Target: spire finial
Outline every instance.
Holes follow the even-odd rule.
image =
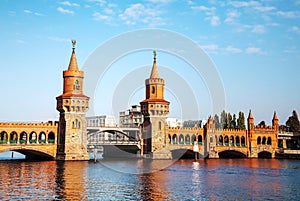
[[[72,39],[71,42],[72,42],[72,46],[73,52],[75,50],[76,40]]]
[[[154,50],[153,53],[154,57],[154,61],[156,61],[156,50]]]

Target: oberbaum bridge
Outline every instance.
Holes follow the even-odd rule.
[[[204,128],[196,127],[191,128],[169,127],[166,121],[169,110],[170,102],[164,99],[164,81],[159,75],[156,60],[156,54],[154,51],[154,59],[150,77],[145,80],[146,90],[146,99],[140,102],[141,110],[145,120],[140,128],[139,136],[133,138],[119,128],[91,127],[87,127],[86,114],[89,107],[89,97],[83,94],[83,86],[84,72],[79,70],[75,53],[75,45],[76,41],[72,40],[73,47],[69,65],[67,70],[63,71],[63,93],[56,97],[57,103],[56,109],[59,111],[59,121],[43,123],[24,123],[0,122],[0,152],[15,151],[25,155],[26,159],[43,160],[89,160],[89,153],[98,147],[103,149],[104,156],[122,156],[126,153],[131,156],[154,159],[171,159],[186,153],[196,153],[201,157],[209,158],[230,157],[255,158],[261,157],[274,158],[275,154],[279,152],[278,143],[278,119],[276,113],[274,113],[271,126],[266,126],[262,127],[254,124],[254,119],[250,110],[247,122],[248,126],[248,130],[217,129],[213,119],[209,117]],[[288,136],[282,138],[284,144]],[[110,133],[108,137],[105,133]]]

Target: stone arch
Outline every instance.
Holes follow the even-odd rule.
[[[185,144],[190,144],[190,135],[188,133],[185,137]]]
[[[234,136],[231,135],[229,139],[230,146],[234,146]]]
[[[198,135],[198,144],[201,145],[203,144],[202,135]]]
[[[192,136],[191,142],[192,140],[192,143],[193,145],[196,140],[196,137],[194,133]]]
[[[55,134],[51,131],[48,135],[48,143],[55,143]]]
[[[177,139],[177,135],[175,134],[173,134],[172,139],[172,144],[177,144],[178,143]]]
[[[220,159],[221,158],[246,158],[247,156],[246,154],[237,150],[224,150],[222,152],[221,150],[218,154]]]
[[[22,133],[21,131],[20,138],[20,142],[19,140],[20,144],[26,144],[27,142],[28,135],[27,134],[24,130]]]
[[[227,135],[224,137],[224,144],[225,146],[229,146],[229,139]]]
[[[240,146],[241,145],[240,141],[240,137],[238,136],[236,136],[235,140],[235,144],[236,146]]]
[[[271,137],[268,137],[267,140],[267,145],[271,145],[272,139],[271,141]]]
[[[37,136],[36,132],[32,131],[29,136],[29,142],[32,143],[36,143],[37,141]]]
[[[179,136],[179,144],[184,144],[184,137],[181,133]]]
[[[46,136],[45,132],[41,131],[43,132],[40,132],[39,137],[38,139],[39,143],[46,143]]]
[[[8,135],[6,131],[2,131],[0,134],[0,144],[6,144],[8,140]]]
[[[18,136],[17,132],[13,131],[10,133],[10,144],[16,144],[18,141]]]
[[[262,141],[260,136],[258,136],[257,141],[257,145],[261,144]]]
[[[265,135],[262,139],[262,144],[265,145],[266,143],[266,139]]]
[[[241,139],[241,144],[244,148],[246,145],[246,141],[244,136],[242,136]]]
[[[218,142],[219,140],[219,145],[223,145],[223,136],[221,135],[220,134],[219,138]]]

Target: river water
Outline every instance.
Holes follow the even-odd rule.
[[[118,160],[99,160],[95,163],[91,161],[87,162],[67,162],[45,161],[41,162],[31,161],[0,161],[0,200],[300,200],[300,160],[254,159],[214,159],[194,161],[195,160],[180,160],[176,161],[166,160],[151,161],[147,160],[130,160],[120,159]]]

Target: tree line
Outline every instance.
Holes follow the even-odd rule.
[[[285,124],[286,125],[281,125],[280,128],[281,131],[294,132],[300,132],[300,124],[296,110],[294,110],[293,109],[292,114],[288,119]]]
[[[236,114],[232,114],[228,112],[228,113],[223,110],[220,115],[220,117],[216,114],[215,113],[214,120],[216,128],[217,129],[240,129],[244,130],[246,129],[245,122],[245,117],[244,113],[240,111],[238,114],[238,118],[237,119]]]

